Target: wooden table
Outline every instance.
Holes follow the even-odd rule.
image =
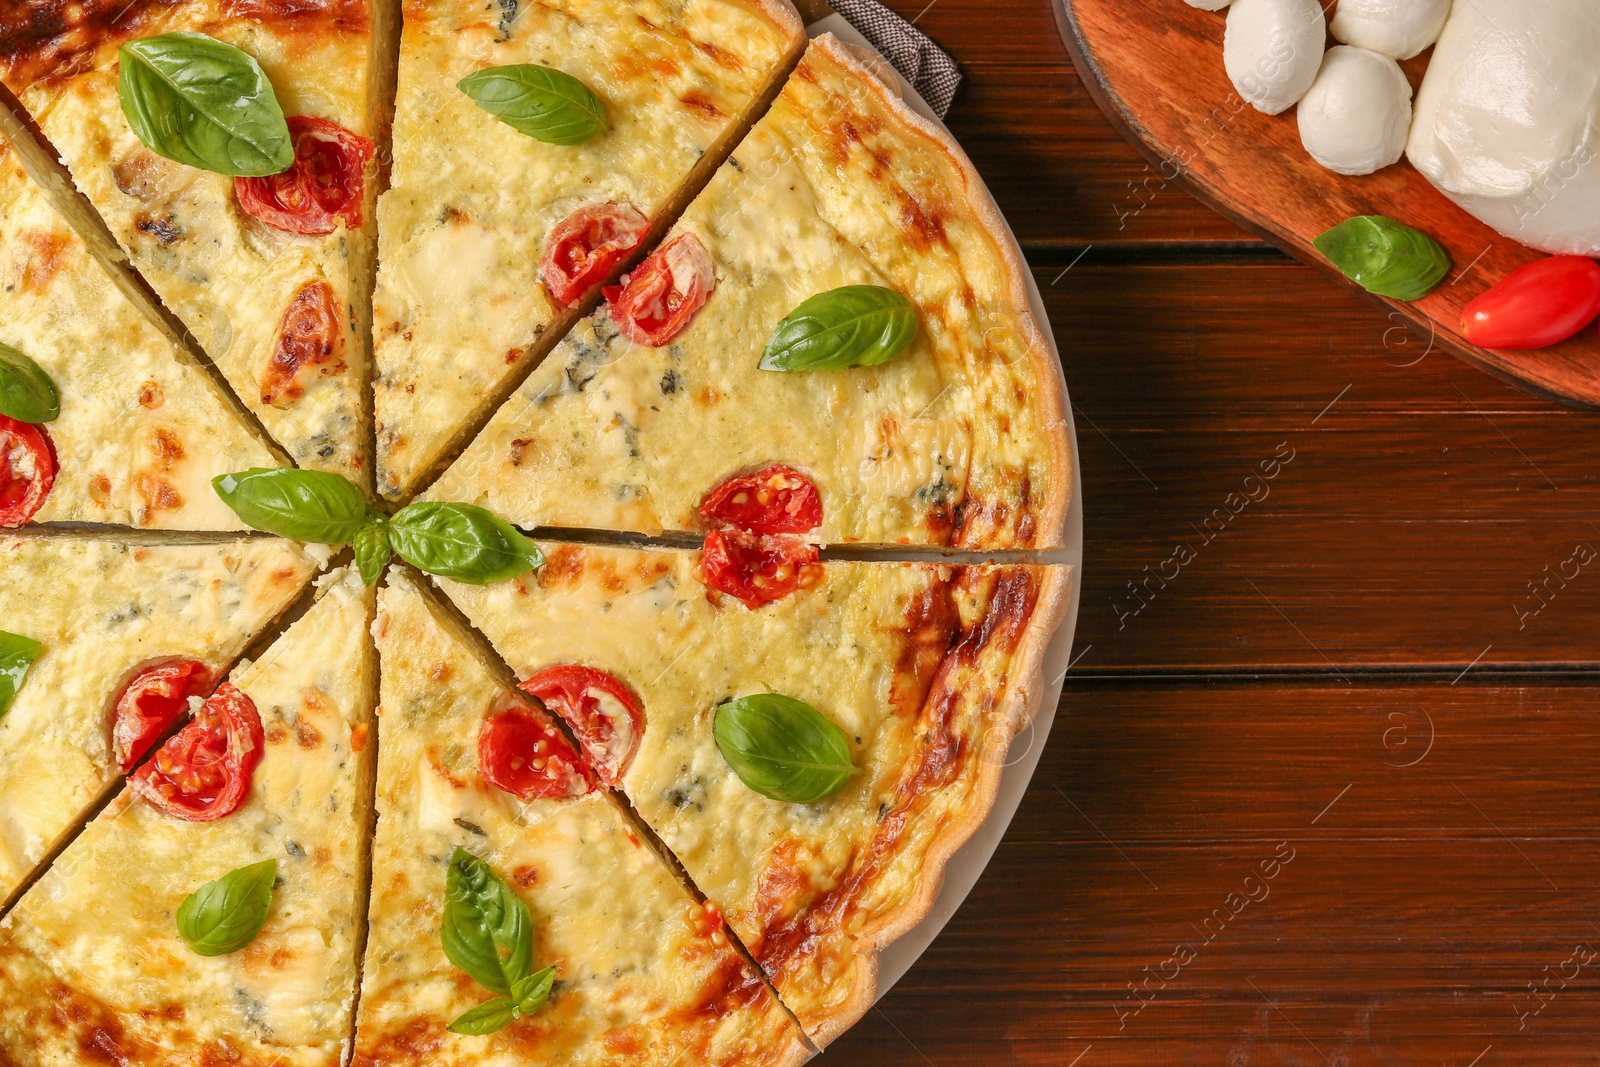
[[[877,1067],[1024,1064],[1428,1065],[1575,1064],[1600,1057],[1600,637],[1600,420],[1517,392],[1458,363],[1196,203],[1119,140],[1085,93],[1058,39],[1047,0],[892,0],[961,60],[968,78],[949,119],[1017,231],[1043,290],[1065,363],[1082,449],[1088,547],[1076,662],[1034,783],[994,860],[961,911],[916,967],[822,1062]]]

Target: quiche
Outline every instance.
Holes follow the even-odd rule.
[[[180,732],[162,747],[0,924],[0,1060],[16,1067],[64,1067],[90,1062],[179,1067],[223,1063],[245,1067],[336,1067],[349,1037],[366,853],[354,829],[368,821],[372,754],[370,736],[374,666],[369,633],[372,597],[350,570],[325,578],[322,598],[254,663],[241,664]],[[269,908],[253,941],[217,955],[184,935],[184,901],[204,886],[237,870],[272,861]],[[221,762],[204,763],[194,756],[222,752]]]
[[[316,564],[292,543],[271,539],[188,545],[142,545],[109,539],[13,534],[0,541],[0,628],[41,646],[0,725],[0,901],[7,900],[104,790],[182,715],[190,695],[205,695],[256,635],[284,610],[310,579]]]
[[[365,393],[368,341],[375,105],[369,88],[372,10],[364,0],[86,0],[72,5],[17,3],[0,15],[0,79],[20,100],[140,273],[210,357],[236,393],[298,465],[334,471],[362,482],[370,471]],[[275,178],[230,177],[159,155],[135,133],[119,97],[120,46],[181,32],[202,35],[243,52],[265,72],[293,142],[295,165]]]
[[[229,471],[276,465],[278,461],[238,412],[237,404],[121,294],[75,231],[53,210],[42,189],[28,177],[10,145],[0,141],[0,325],[0,342],[32,359],[50,376],[61,397],[59,416],[47,424],[0,429],[0,438],[34,445],[15,450],[0,443],[0,453],[24,452],[27,465],[0,458],[0,499],[17,501],[13,506],[0,505],[0,525],[15,526],[28,521],[109,523],[156,529],[233,530],[241,525],[210,489],[210,478]]]
[[[508,684],[509,672],[484,662],[471,635],[403,570],[393,570],[381,594],[375,632],[382,666],[377,806],[370,925],[353,1064],[361,1067],[504,1065],[696,1064],[727,1065],[797,1064],[809,1055],[796,1028],[725,934],[716,912],[692,898],[542,712]],[[453,1034],[447,1026],[492,995],[452,963],[440,946],[447,869],[459,849],[488,864],[528,906],[534,928],[534,968],[554,967],[553,990],[541,1009],[492,1034]]]
[[[1007,747],[1041,695],[1043,650],[1064,609],[1069,570],[1051,566],[959,566],[882,562],[815,563],[802,587],[755,609],[706,590],[699,553],[551,544],[537,580],[473,586],[441,581],[442,588],[547,707],[564,715],[602,780],[617,785],[755,957],[814,1042],[822,1045],[860,1018],[876,995],[876,955],[925,915],[937,891],[944,862],[983,819],[992,803]],[[840,732],[854,771],[833,795],[806,804],[772,799],[746,784],[713,735],[725,704],[765,693],[809,704]]]
[[[707,529],[706,498],[727,480],[780,465],[812,482],[821,501],[819,524],[804,533],[814,541],[952,545],[976,550],[1059,546],[1071,479],[1056,361],[1032,317],[1024,270],[1002,220],[974,170],[947,135],[918,116],[833,37],[815,40],[769,112],[737,147],[624,289],[572,329],[429,492],[430,498],[477,502],[521,525],[660,533]],[[808,371],[764,370],[764,352],[782,322],[810,298],[859,285],[891,290],[915,306],[915,340],[883,365]]]
[[[411,494],[459,440],[477,429],[571,323],[600,283],[615,274],[652,229],[660,231],[740,135],[752,110],[768,99],[804,44],[801,22],[786,0],[500,0],[414,0],[405,6],[394,123],[392,183],[379,204],[379,269],[374,312],[377,485],[381,495],[396,500]],[[469,75],[543,67],[593,93],[605,127],[579,143],[550,143],[511,127],[457,86]]]

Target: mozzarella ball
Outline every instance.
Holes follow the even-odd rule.
[[[1185,0],[1189,5],[1193,7],[1205,10],[1214,11],[1221,10],[1229,6],[1234,0]]]
[[[1404,152],[1412,119],[1412,89],[1396,61],[1388,56],[1353,46],[1336,46],[1327,52],[1313,86],[1300,101],[1297,114],[1302,143],[1311,156],[1324,167],[1343,175],[1365,175],[1398,162]]]
[[[1318,0],[1234,0],[1227,17],[1224,39],[1224,66],[1239,96],[1266,114],[1276,115],[1293,106],[1311,86],[1320,67],[1327,29]]]
[[[1451,8],[1452,0],[1340,0],[1331,24],[1332,35],[1339,41],[1379,52],[1397,59],[1409,59],[1437,42]]]

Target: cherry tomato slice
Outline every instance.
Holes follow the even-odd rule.
[[[1463,311],[1463,333],[1467,340],[1482,347],[1505,349],[1535,349],[1551,346],[1572,337],[1600,314],[1600,264],[1584,256],[1555,256],[1524,265],[1469,303]]]
[[[760,537],[729,530],[712,532],[706,538],[700,564],[700,577],[709,589],[735,597],[753,610],[817,583],[822,573],[817,547],[792,537]]]
[[[222,684],[191,721],[156,751],[155,755],[129,778],[130,785],[152,806],[174,818],[195,822],[217,821],[238,809],[250,793],[254,771],[262,756],[264,737],[260,716],[250,697],[229,683]]]
[[[329,120],[307,116],[293,116],[286,119],[294,147],[294,162],[284,172],[268,177],[235,178],[235,195],[241,209],[272,227],[296,234],[321,235],[333,233],[341,219],[352,230],[361,227],[367,165],[376,152],[373,142]]]
[[[552,724],[526,709],[511,708],[491,715],[484,720],[479,739],[480,774],[492,785],[524,800],[581,796],[595,787],[569,742]]]
[[[821,525],[823,513],[821,498],[816,486],[805,476],[787,466],[773,465],[755,474],[729,479],[708,494],[700,506],[700,513],[709,523],[731,526],[748,533],[760,535],[806,533]]]
[[[649,256],[623,279],[624,284],[605,288],[604,293],[610,305],[610,314],[623,336],[638,344],[654,347],[665,346],[684,330],[709,297],[716,284],[712,259],[693,233],[682,235]]]
[[[615,786],[626,773],[644,731],[643,710],[638,698],[620,681],[606,672],[579,665],[559,665],[540,671],[523,683],[521,689],[561,716],[570,726],[596,768],[596,773],[606,784]]]
[[[190,659],[172,658],[149,664],[138,670],[125,685],[114,705],[112,728],[113,757],[124,771],[129,769],[145,755],[153,744],[187,709],[189,697],[203,694],[209,687],[212,675],[206,664]]]
[[[40,510],[53,486],[58,466],[57,456],[51,439],[43,426],[25,423],[0,415],[0,527],[16,527],[28,522]]]
[[[342,319],[334,290],[327,282],[319,280],[305,284],[291,301],[281,322],[273,356],[261,379],[262,403],[273,404],[282,399],[294,400],[304,393],[304,376],[308,367],[325,366],[325,373],[335,373],[342,369],[342,361],[336,358],[342,350],[344,340]]]
[[[642,241],[649,228],[648,219],[631,205],[606,202],[585,205],[558,223],[547,236],[541,261],[541,267],[545,283],[556,301],[563,306],[575,305],[594,286],[604,281],[615,267]]]

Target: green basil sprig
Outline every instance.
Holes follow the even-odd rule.
[[[471,584],[487,584],[519,576],[543,565],[544,559],[538,546],[505,521],[477,505],[442,502],[417,502],[388,517],[371,506],[359,486],[335,473],[285,468],[254,468],[213,478],[214,490],[245,524],[254,529],[297,540],[334,545],[353,544],[357,567],[367,586],[376,583],[392,553],[425,572]]]
[[[1346,276],[1370,292],[1405,301],[1416,301],[1433,291],[1451,268],[1451,261],[1445,249],[1427,234],[1383,216],[1356,216],[1314,238],[1313,245]]]
[[[174,161],[228,176],[266,176],[283,172],[294,163],[294,150],[287,123],[269,80],[256,60],[239,49],[201,33],[184,31],[134,40],[120,47],[118,89],[122,109],[134,133],[149,150]]]
[[[546,143],[568,146],[584,143],[608,128],[602,101],[582,81],[557,69],[531,64],[488,67],[467,76],[458,83],[458,88],[484,110],[519,132]]]
[[[52,421],[60,415],[60,399],[58,390],[47,372],[34,361],[16,349],[0,343],[0,414],[25,423],[38,424]]]
[[[487,584],[516,577],[543,565],[544,559],[538,546],[509,524],[484,508],[462,503],[418,502],[404,507],[389,520],[387,531],[395,552],[410,564],[429,573],[471,584]]]
[[[759,365],[762,369],[776,371],[837,371],[853,367],[881,365],[898,356],[914,341],[918,331],[918,314],[911,301],[895,290],[875,285],[849,285],[820,293],[804,301],[780,322],[768,341]]]
[[[498,996],[470,1010],[447,1026],[452,1032],[469,1035],[485,1035],[503,1028],[522,1016],[540,1011],[552,993],[555,972],[552,966],[533,972],[533,921],[526,903],[482,860],[458,846],[453,852],[446,875],[446,899],[441,926],[441,943],[449,961]]]
[[[41,650],[40,642],[10,632],[0,631],[0,717],[4,716],[9,709],[29,670]]]
[[[848,741],[843,732],[810,705],[786,696],[771,693],[748,696],[719,705],[713,724],[714,739],[725,761],[746,786],[768,798],[791,803],[811,804],[832,795],[861,770],[852,763]]]
[[[215,956],[235,952],[251,943],[264,925],[270,910],[273,890],[277,875],[277,861],[273,859],[237,869],[214,881],[205,884],[185,898],[176,912],[178,930],[193,951],[202,956]]]
[[[343,476],[329,472],[283,468],[253,468],[243,472],[220,475],[213,479],[214,490],[245,524],[254,529],[297,540],[334,545],[350,544],[365,525],[383,517],[368,502],[361,489]]]

